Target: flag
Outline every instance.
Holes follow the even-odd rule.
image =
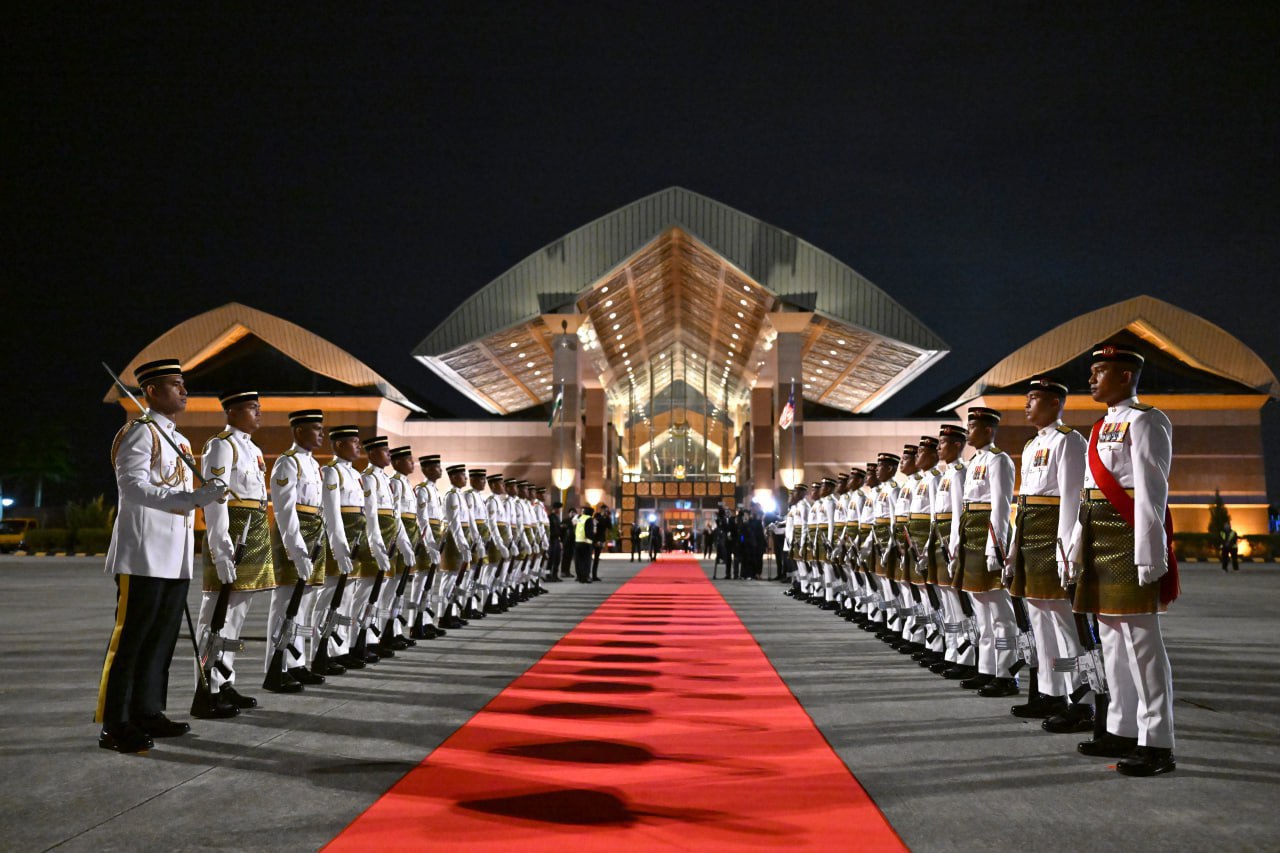
[[[552,428],[556,418],[561,411],[563,404],[563,400],[564,392],[562,387],[555,397],[548,422],[548,428]]]
[[[787,429],[793,424],[795,412],[794,387],[791,391],[789,398],[780,415],[779,420],[779,428],[783,430]]]

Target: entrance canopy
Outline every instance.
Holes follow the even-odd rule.
[[[615,405],[641,411],[677,383],[703,397],[721,412],[743,403],[755,385],[776,381],[769,356],[781,327],[803,333],[803,397],[852,412],[870,412],[944,354],[947,345],[903,307],[849,267],[793,235],[688,190],[671,188],[633,203],[579,229],[536,252],[471,297],[420,343],[413,355],[489,412],[508,414],[549,402],[553,396],[552,337],[563,329],[577,332],[592,375]],[[780,314],[797,314],[784,324],[773,321]]]

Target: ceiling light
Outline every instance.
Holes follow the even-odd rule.
[[[613,303],[612,299],[608,300],[604,303],[604,307],[607,308],[611,307]]]
[[[824,372],[819,368],[820,369],[815,369],[815,374],[820,375]]]
[[[631,364],[631,360],[629,358],[624,360],[624,364],[626,365],[630,365]]]
[[[837,342],[840,345],[845,345],[846,343],[845,339],[838,339]]]
[[[750,292],[750,287],[747,285],[743,285],[743,290],[747,292]]]
[[[537,376],[541,375],[541,371],[539,370],[535,370],[534,373],[535,376]]]
[[[609,290],[609,286],[606,286],[602,287],[601,292],[603,294],[607,294]]]
[[[829,360],[822,360],[822,362],[821,362],[824,366],[828,366],[830,364]]]
[[[744,299],[740,299],[740,304],[744,306],[749,306],[749,304],[748,300]]]
[[[744,318],[745,316],[743,312],[739,311],[737,314],[738,318]]]
[[[622,340],[624,336],[620,333],[616,335],[616,340]]]
[[[740,336],[736,333],[732,333],[731,337],[733,338],[731,339],[738,340]]]
[[[739,330],[742,328],[740,323],[734,323],[734,328]]]
[[[616,312],[612,312],[608,315],[610,320],[615,319],[617,315]]]
[[[519,345],[518,344],[517,342],[514,342],[510,343],[510,348],[515,348]]]
[[[521,352],[517,354],[518,359],[519,358],[524,358],[525,356],[525,352]]]
[[[830,353],[830,354],[834,356],[839,354],[838,353],[836,350],[831,350]]]
[[[529,368],[533,368],[535,365],[535,363],[531,361],[529,362],[525,365]]]

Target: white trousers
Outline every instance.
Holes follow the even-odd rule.
[[[229,641],[238,641],[255,591],[234,591],[230,592],[224,624],[220,633],[222,637]],[[213,668],[210,677],[210,688],[216,694],[224,684],[235,685],[235,672],[234,668],[236,652],[229,648],[222,655],[222,662],[231,673],[224,675],[217,667]],[[205,627],[210,626],[219,592],[203,592],[196,629],[197,637],[201,636]],[[193,670],[198,685],[199,673]]]
[[[1136,737],[1140,746],[1174,748],[1173,692],[1171,668],[1161,633],[1160,618],[1156,613],[1119,616],[1098,615],[1099,637],[1102,646],[1104,667],[1110,693],[1107,728],[1110,733],[1124,737]]]
[[[335,576],[326,576],[324,585],[317,594],[314,607],[315,623],[318,631],[325,619],[335,594],[339,578]],[[331,659],[348,653],[353,639],[353,626],[336,627],[328,641],[328,651]],[[356,579],[349,577],[343,598],[338,607],[338,615],[349,616],[352,608],[352,585]],[[312,661],[319,648],[318,643],[312,642]]]
[[[1034,634],[1037,658],[1037,689],[1043,695],[1057,697],[1069,696],[1080,684],[1081,676],[1077,674],[1054,672],[1054,661],[1058,658],[1079,658],[1084,652],[1078,638],[1072,613],[1071,603],[1065,600],[1028,599],[1026,601],[1029,623]]]
[[[979,635],[977,665],[980,673],[1001,678],[1011,678],[1010,667],[1016,662],[1016,648],[997,650],[995,641],[997,637],[1017,638],[1017,628],[1012,604],[1007,590],[998,589],[982,592],[970,593]]]

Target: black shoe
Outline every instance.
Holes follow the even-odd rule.
[[[355,670],[362,669],[366,666],[365,662],[362,658],[358,658],[352,654],[348,653],[339,657],[338,662],[348,669]]]
[[[395,651],[383,642],[376,644],[369,644],[366,651],[371,654],[376,655],[378,659],[389,658],[395,657]]]
[[[166,717],[162,712],[153,716],[138,716],[131,721],[137,729],[150,738],[166,738],[180,736],[189,732],[191,728],[187,722],[175,722]]]
[[[448,629],[459,629],[465,626],[464,625],[463,621],[457,617],[451,616],[446,616],[441,621],[441,627]]]
[[[237,716],[239,712],[238,708],[223,700],[220,694],[216,696],[208,691],[198,687],[190,709],[190,715],[198,719],[224,719]]]
[[[303,685],[288,672],[274,672],[268,674],[264,680],[263,688],[273,693],[296,693],[302,691]]]
[[[820,606],[820,609],[825,610],[838,610],[842,607],[837,601],[833,600],[823,602]]]
[[[1066,699],[1062,697],[1053,697],[1040,695],[1030,698],[1027,703],[1012,706],[1010,712],[1013,716],[1026,719],[1031,719],[1035,718],[1046,719],[1060,713],[1065,713],[1067,706]]]
[[[1138,746],[1132,754],[1121,759],[1117,764],[1116,770],[1125,776],[1144,777],[1158,775],[1174,771],[1176,766],[1171,748],[1161,748],[1145,746]]]
[[[342,663],[337,661],[329,661],[316,673],[320,676],[335,676],[345,674],[348,668]]]
[[[303,685],[319,685],[325,683],[325,676],[314,673],[305,666],[288,669],[288,674],[296,681]]]
[[[1096,737],[1090,740],[1078,743],[1077,748],[1081,754],[1093,757],[1101,757],[1122,758],[1137,750],[1137,738],[1123,737],[1107,732],[1100,737]]]
[[[376,664],[381,660],[381,656],[375,652],[371,651],[366,647],[363,658],[363,663],[368,664]]]
[[[152,738],[139,728],[128,722],[107,725],[101,730],[98,742],[99,747],[127,754],[142,752],[153,747]]]
[[[977,695],[988,698],[997,698],[1018,695],[1019,689],[1016,678],[993,678],[988,684],[977,691]]]
[[[978,690],[990,684],[995,679],[994,675],[978,673],[969,678],[962,680],[960,686],[965,689]]]
[[[227,684],[222,687],[219,695],[222,701],[235,707],[242,710],[255,708],[259,705],[254,697],[247,697],[240,694],[233,685]]]
[[[1044,720],[1041,725],[1044,730],[1051,733],[1076,733],[1092,731],[1094,727],[1093,712],[1089,705],[1081,704],[1071,704],[1061,711]]]
[[[928,669],[932,672],[941,675],[950,670],[954,665],[950,662],[943,659],[929,665]]]
[[[412,644],[404,638],[396,636],[389,636],[389,638],[381,644],[384,647],[388,647],[395,651],[402,651],[408,648]]]

